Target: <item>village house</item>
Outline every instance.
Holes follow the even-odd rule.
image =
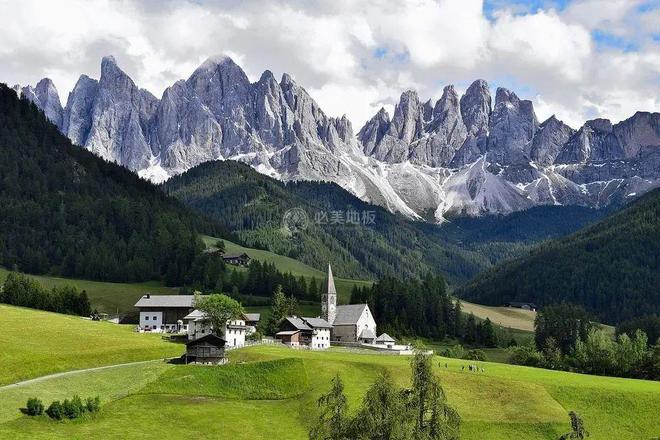
[[[185,362],[187,364],[193,362],[207,364],[220,364],[226,362],[225,353],[225,349],[226,341],[223,339],[213,334],[206,334],[204,337],[189,341],[186,345],[186,352],[184,356]]]
[[[274,336],[283,343],[292,347],[305,346],[314,349],[326,349],[330,347],[331,325],[323,319],[291,316],[285,319],[280,325],[280,331]]]
[[[249,334],[253,333],[260,317],[260,314],[254,314],[249,318],[244,313],[241,317],[228,321],[222,332],[228,347],[240,347],[245,345],[246,338]],[[182,319],[187,329],[188,339],[193,340],[203,337],[209,334],[213,334],[213,329],[210,323],[206,321],[204,313],[196,309]],[[247,325],[248,321],[252,325]]]
[[[517,308],[525,310],[535,311],[538,309],[537,308],[536,304],[528,302],[507,302],[506,305],[508,307]]]
[[[222,254],[223,261],[228,264],[239,266],[249,266],[251,259],[248,254],[244,253],[236,253],[234,254]]]
[[[138,324],[140,331],[156,332],[161,333],[178,333],[188,331],[187,326],[183,319],[193,310],[193,301],[194,297],[191,295],[154,295],[146,294],[134,305],[139,311],[139,319]]]

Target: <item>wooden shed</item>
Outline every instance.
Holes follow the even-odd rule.
[[[193,362],[200,363],[209,363],[214,364],[225,363],[225,347],[226,341],[223,339],[213,334],[207,334],[207,335],[189,342],[186,345],[185,363]]]

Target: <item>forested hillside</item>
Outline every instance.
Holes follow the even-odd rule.
[[[567,237],[545,243],[524,256],[497,266],[458,291],[460,296],[485,304],[498,305],[508,301],[530,301],[543,305],[565,301],[583,305],[605,322],[614,323],[637,316],[660,313],[660,190],[655,190],[604,220]]]
[[[165,196],[159,189],[120,166],[106,162],[89,152],[74,145],[53,126],[37,108],[26,100],[19,100],[14,91],[0,84],[0,202],[0,265],[35,274],[51,273],[60,276],[112,281],[135,281],[164,278],[169,284],[178,285],[189,270],[195,256],[204,248],[198,237],[198,231],[225,235],[224,230],[211,221],[207,221],[178,202]]]
[[[225,223],[247,246],[265,249],[294,258],[322,270],[329,261],[339,276],[370,279],[387,275],[420,277],[430,272],[442,272],[453,285],[466,280],[501,259],[517,256],[531,244],[546,237],[571,232],[601,215],[599,211],[581,208],[562,208],[571,211],[568,217],[561,208],[536,208],[527,216],[521,213],[516,214],[515,227],[510,227],[508,217],[490,217],[477,220],[457,219],[440,226],[410,221],[376,206],[363,202],[335,184],[316,182],[290,182],[286,184],[258,173],[243,163],[226,161],[205,163],[169,180],[164,186],[165,191],[204,213]],[[285,211],[300,207],[307,215],[307,227],[292,234],[282,228]],[[359,219],[349,218],[357,214]]]

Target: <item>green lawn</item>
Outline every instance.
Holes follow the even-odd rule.
[[[0,306],[0,385],[58,372],[136,361],[155,359],[181,355],[184,350],[181,345],[164,341],[158,334],[140,334],[133,331],[134,326],[113,324],[108,322],[96,322],[78,317],[3,305]]]
[[[46,381],[33,385],[16,397],[16,390],[0,390],[0,438],[81,439],[100,435],[104,438],[133,438],[152,439],[186,437],[201,438],[263,439],[304,439],[317,411],[315,399],[329,388],[330,379],[338,373],[343,377],[350,410],[356,409],[366,389],[380,372],[387,368],[401,387],[409,383],[409,357],[356,353],[341,349],[318,352],[295,350],[274,346],[257,346],[230,352],[230,365],[217,367],[153,363],[92,373],[81,373],[67,383]],[[593,439],[646,439],[659,435],[660,417],[660,382],[601,377],[490,363],[480,363],[485,373],[471,373],[460,371],[465,361],[437,358],[434,363],[450,401],[462,417],[462,439],[556,439],[569,429],[567,412],[574,409],[582,415]],[[30,418],[10,409],[31,395],[60,398],[76,393],[87,397],[95,381],[99,381],[102,409],[98,415],[86,420],[56,423],[45,418]]]

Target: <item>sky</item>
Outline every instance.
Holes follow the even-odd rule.
[[[54,80],[63,103],[81,73],[98,79],[101,57],[111,54],[139,86],[160,97],[165,88],[182,78],[186,78],[208,57],[222,54],[231,56],[255,82],[264,70],[271,70],[278,77],[286,71],[317,100],[323,110],[331,116],[348,115],[356,131],[383,106],[391,113],[403,90],[416,89],[422,100],[439,98],[445,85],[454,84],[460,94],[477,78],[488,80],[490,88],[508,87],[521,98],[532,100],[540,122],[553,114],[576,129],[586,120],[602,116],[616,122],[631,116],[636,111],[660,111],[660,0],[356,0],[252,0],[248,1],[166,0],[0,0],[0,14],[6,18],[0,31],[0,83],[32,85],[45,76]]]

